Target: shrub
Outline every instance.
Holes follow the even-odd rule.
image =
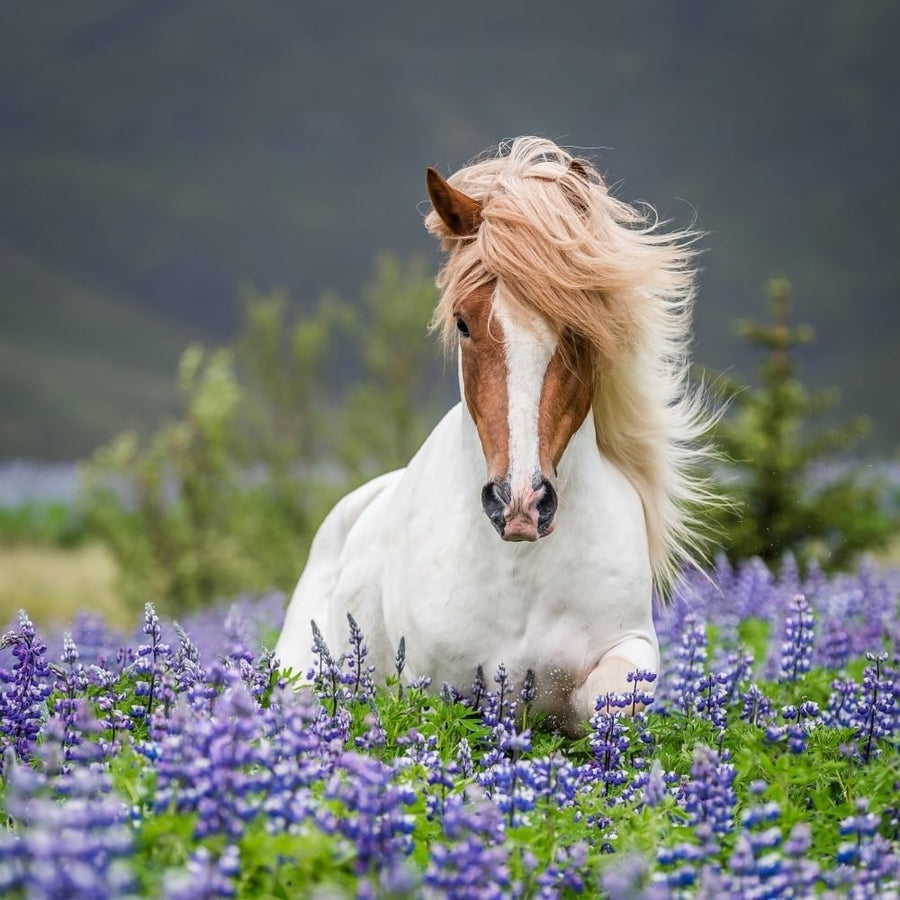
[[[136,605],[150,597],[163,609],[188,609],[243,590],[287,589],[297,580],[316,527],[335,500],[372,473],[405,464],[419,446],[437,412],[442,386],[426,326],[435,301],[435,289],[420,260],[404,265],[384,256],[358,310],[335,296],[325,296],[310,315],[293,310],[284,291],[262,296],[247,288],[242,293],[244,325],[233,347],[210,351],[194,345],[183,354],[178,379],[184,414],[144,442],[126,432],[95,453],[85,471],[85,507],[89,527],[109,544],[118,561],[123,596]]]

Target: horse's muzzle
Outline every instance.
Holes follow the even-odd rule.
[[[484,511],[501,538],[508,541],[534,541],[551,533],[554,526],[553,521],[558,504],[557,492],[552,483],[537,472],[530,488],[515,494],[511,491],[509,477],[489,481],[482,490],[482,504]]]

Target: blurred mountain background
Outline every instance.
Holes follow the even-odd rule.
[[[379,252],[439,259],[422,225],[425,166],[449,172],[500,140],[525,133],[543,134],[593,157],[625,200],[646,200],[679,225],[695,221],[708,232],[696,318],[696,358],[712,368],[753,371],[731,323],[764,311],[763,283],[775,272],[793,281],[795,319],[813,324],[819,339],[799,354],[805,381],[842,388],[841,417],[866,412],[875,422],[865,450],[885,456],[900,442],[900,407],[893,392],[900,375],[900,218],[894,212],[900,186],[900,62],[896,51],[900,6],[891,0],[801,2],[762,0],[753,4],[584,2],[564,4],[457,2],[451,5],[212,0],[87,0],[25,4],[2,1],[0,5],[0,456],[72,460],[127,426],[149,432],[175,405],[176,360],[188,341],[222,342],[234,338],[240,320],[239,287],[286,288],[295,303],[310,309],[327,290],[357,298]]]

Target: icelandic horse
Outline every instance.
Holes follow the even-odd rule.
[[[613,197],[595,167],[542,138],[520,137],[444,179],[434,168],[426,171],[431,209],[424,222],[448,254],[436,281],[442,293],[432,321],[449,350],[457,350],[461,401],[444,416],[406,467],[377,477],[340,500],[320,527],[287,612],[275,653],[283,666],[304,673],[313,664],[311,619],[333,652],[346,646],[348,611],[362,630],[377,673],[391,672],[399,640],[405,638],[406,676],[451,685],[466,695],[479,666],[491,674],[503,663],[514,681],[532,669],[538,692],[533,708],[572,734],[594,714],[596,697],[629,690],[628,672],[658,670],[659,653],[652,615],[653,586],[662,593],[698,551],[697,529],[687,509],[711,497],[697,470],[710,413],[687,377],[696,234],[690,230],[664,232],[654,217]]]

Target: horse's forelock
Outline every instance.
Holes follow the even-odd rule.
[[[449,177],[454,187],[481,202],[483,223],[474,238],[454,239],[432,210],[425,225],[443,239],[449,254],[438,281],[445,299],[436,311],[435,325],[444,329],[452,347],[452,308],[460,295],[495,277],[503,281],[507,296],[540,313],[555,330],[573,332],[588,341],[604,365],[614,363],[626,349],[644,340],[645,307],[657,301],[681,306],[690,297],[692,284],[692,233],[663,234],[653,216],[611,197],[597,169],[544,139],[525,137],[501,146],[500,155],[480,159]]]

